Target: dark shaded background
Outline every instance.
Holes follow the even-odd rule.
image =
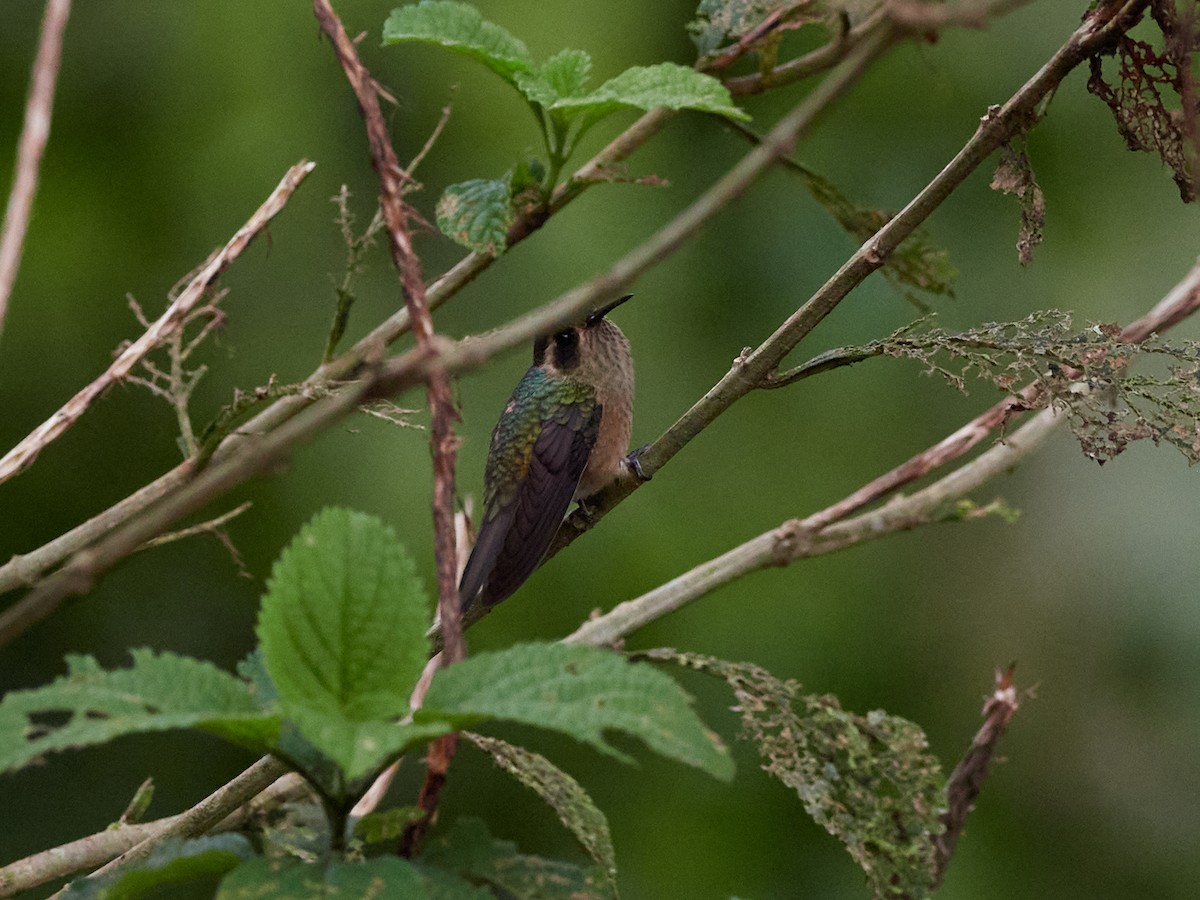
[[[1064,434],[978,500],[1002,494],[1023,516],[932,528],[740,581],[633,637],[630,647],[669,645],[761,664],[861,711],[881,707],[921,723],[948,769],[969,742],[995,666],[1018,660],[1017,680],[1039,694],[1021,710],[940,896],[1056,898],[1192,897],[1200,872],[1200,730],[1195,475],[1173,450],[1138,446],[1101,470]],[[137,335],[126,292],[157,316],[169,287],[231,235],[296,160],[312,158],[319,166],[275,223],[226,276],[228,323],[203,356],[211,369],[193,403],[201,425],[240,387],[303,378],[319,361],[344,255],[329,198],[346,182],[365,222],[375,186],[354,101],[305,3],[78,3],[69,24],[54,124],[21,273],[0,345],[0,447],[10,447],[107,365],[118,342]],[[884,359],[740,402],[595,531],[553,562],[470,636],[473,650],[565,634],[592,610],[637,595],[785,519],[820,508],[940,438],[996,399],[985,385],[965,397],[908,363]],[[253,579],[242,578],[215,540],[198,538],[133,556],[89,594],[0,653],[0,687],[36,686],[61,673],[63,653],[91,653],[113,666],[139,645],[198,655],[229,668],[252,647],[257,598],[274,555],[314,510],[334,502],[374,512],[396,526],[433,584],[426,434],[358,417],[299,451],[286,471],[236,492],[213,513],[249,498],[255,507],[230,527]],[[1156,301],[1194,262],[1197,220],[1155,158],[1126,152],[1109,115],[1074,72],[1029,143],[1048,206],[1045,244],[1025,271],[1016,262],[1017,204],[989,190],[990,168],[977,172],[932,218],[929,228],[961,271],[955,300],[935,303],[945,327],[964,327],[1053,307],[1077,311],[1078,320],[1129,322]],[[634,443],[653,439],[834,271],[854,247],[788,173],[774,172],[635,288],[637,296],[617,317],[634,344],[640,382]],[[511,730],[576,775],[611,818],[626,897],[864,897],[854,863],[739,746],[739,777],[727,786],[638,750],[640,768],[626,768],[570,744]],[[861,203],[898,208],[926,183],[969,136],[988,105],[1004,101],[1077,25],[1084,0],[1037,2],[984,31],[949,31],[935,43],[896,48],[797,151]],[[592,190],[436,314],[437,327],[453,337],[493,327],[599,271],[660,226],[744,152],[742,141],[713,119],[684,115],[630,161],[631,172],[669,178],[668,189],[615,186]],[[151,817],[185,808],[252,760],[203,735],[133,737],[0,779],[0,862],[77,837],[111,823],[147,773],[159,784]],[[337,3],[372,70],[401,100],[391,120],[403,160],[415,154],[453,93],[455,115],[419,175],[428,187],[416,202],[428,215],[445,183],[500,174],[538,145],[534,122],[515,95],[478,65],[435,48],[377,48],[389,3]],[[116,388],[25,474],[0,487],[0,559],[36,547],[136,489],[179,461],[170,409],[138,387]],[[662,59],[691,62],[690,3],[483,2],[484,13],[524,39],[538,59],[568,45],[589,50],[598,79]],[[529,853],[576,853],[549,810],[464,747],[445,795],[444,817],[476,813]],[[478,493],[489,428],[527,361],[522,351],[461,382],[461,493]],[[41,8],[8,3],[0,36],[0,173],[10,173]],[[877,276],[853,294],[802,349],[804,354],[885,335],[917,314]],[[350,337],[362,334],[402,302],[386,257],[377,251],[360,287]],[[725,692],[695,680],[705,719],[731,739],[737,728]],[[761,131],[808,90],[798,85],[746,103]],[[419,241],[428,274],[441,273],[462,251],[430,235]],[[409,803],[419,772],[411,766],[395,796]],[[592,150],[633,116],[596,128]]]

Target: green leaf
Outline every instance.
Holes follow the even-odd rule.
[[[189,727],[198,728],[260,751],[266,749],[279,731],[279,718],[263,711],[251,696],[247,684],[211,664],[170,653],[157,654],[147,649],[132,650],[132,668],[104,672],[93,657],[68,656],[69,674],[42,688],[9,692],[0,703],[0,772],[18,768],[43,753],[103,743],[125,734]]]
[[[415,806],[403,806],[370,813],[355,822],[353,829],[354,837],[366,844],[371,844],[395,841],[401,836],[408,825],[420,820],[426,815],[425,811]]]
[[[583,868],[569,863],[519,853],[515,845],[510,842],[493,839],[482,821],[471,818],[457,820],[449,833],[429,840],[422,861],[425,865],[458,873],[470,881],[486,883],[506,896],[518,897],[524,900],[610,900],[615,897],[604,871],[598,867]]]
[[[564,49],[547,60],[533,73],[518,73],[514,82],[530,101],[546,108],[550,107],[560,98],[582,97],[586,94],[592,63],[590,55],[582,50]]]
[[[516,216],[512,201],[509,180],[473,179],[448,186],[439,200],[436,213],[438,227],[447,236],[459,244],[477,252],[497,257],[507,249],[508,231]]]
[[[347,779],[352,781],[368,774],[415,745],[421,744],[454,730],[450,723],[432,716],[418,724],[384,720],[356,721],[337,714],[330,714],[298,706],[288,708],[288,717],[312,745],[338,764]],[[322,788],[333,796],[343,792],[327,777],[319,780]]]
[[[395,857],[383,856],[356,863],[307,864],[294,859],[284,858],[270,859],[259,857],[243,863],[224,879],[215,900],[310,900],[314,898],[370,898],[374,900],[423,900],[426,896],[420,875],[414,865]]]
[[[583,116],[594,121],[620,109],[628,108],[649,110],[662,106],[675,110],[687,109],[718,114],[732,119],[745,120],[751,118],[734,104],[728,90],[715,78],[676,63],[662,63],[651,66],[631,68],[601,85],[595,92],[580,97],[562,97],[549,108]]]
[[[263,652],[263,662],[288,717],[314,746],[343,766],[351,777],[362,773],[386,751],[375,752],[379,743],[393,749],[398,742],[381,736],[397,728],[389,722],[408,712],[408,697],[424,666],[428,649],[424,631],[430,607],[412,562],[390,528],[373,516],[333,507],[317,514],[300,532],[276,562],[260,614],[258,630]]]
[[[224,834],[187,840],[173,839],[164,842],[143,862],[135,867],[124,868],[104,876],[80,879],[67,886],[62,896],[76,900],[132,900],[153,892],[159,896],[165,896],[162,887],[225,874],[253,855],[253,849],[244,835]]]
[[[699,768],[725,781],[733,776],[733,764],[728,752],[696,716],[689,697],[670,677],[644,664],[633,664],[614,652],[589,647],[530,643],[475,656],[436,673],[422,709],[413,714],[417,723],[440,717],[466,726],[487,718],[515,721],[565,733],[623,761],[629,759],[606,742],[603,733],[612,728],[639,738],[658,753]]]
[[[396,8],[385,22],[382,35],[384,45],[406,42],[418,42],[436,45],[462,53],[479,61],[511,83],[517,73],[534,71],[534,64],[525,45],[503,28],[485,20],[480,12],[470,4],[441,0],[422,0],[421,4]]]
[[[799,695],[799,684],[778,679],[753,664],[728,662],[699,655],[663,650],[644,654],[650,658],[675,662],[723,678],[733,690],[746,733],[759,748],[764,770],[796,791],[810,817],[841,841],[862,869],[875,897],[929,897],[935,878],[935,838],[944,830],[938,814],[944,805],[944,783],[939,762],[928,752],[926,737],[916,724],[877,710],[864,716],[844,711],[833,696]]]
[[[569,830],[592,860],[604,868],[614,885],[617,872],[615,855],[608,823],[604,815],[576,780],[541,755],[498,739],[466,732],[465,737],[491,756],[495,763],[539,795],[556,813],[564,826]]]

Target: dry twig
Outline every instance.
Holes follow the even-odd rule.
[[[984,703],[982,714],[985,721],[975,736],[970,747],[949,778],[946,788],[947,809],[941,818],[946,830],[936,838],[936,858],[935,887],[941,883],[968,816],[987,776],[999,741],[1004,735],[1019,706],[1017,691],[1012,681],[1015,665],[1011,665],[1005,670],[996,672],[994,690]]]
[[[295,190],[314,167],[314,163],[303,161],[290,168],[280,183],[268,198],[222,249],[214,254],[156,322],[139,338],[127,347],[101,376],[79,392],[52,416],[0,459],[0,484],[32,464],[40,452],[72,426],[104,391],[129,374],[150,351],[164,342],[182,326],[216,280],[282,208]]]
[[[70,0],[48,0],[43,19],[40,40],[33,68],[23,127],[18,144],[13,182],[0,235],[0,334],[2,334],[9,300],[19,267],[27,228],[37,187],[40,164],[49,135],[54,94],[60,64],[63,35],[70,12]]]

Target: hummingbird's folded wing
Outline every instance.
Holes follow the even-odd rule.
[[[567,406],[544,423],[534,445],[527,470],[510,501],[501,508],[486,510],[484,522],[460,583],[460,597],[464,611],[482,589],[482,603],[493,605],[507,598],[526,580],[540,562],[569,507],[597,437],[602,410],[597,402]]]

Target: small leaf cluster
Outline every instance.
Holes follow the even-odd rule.
[[[408,701],[430,654],[425,630],[432,610],[414,565],[391,529],[374,517],[343,509],[326,509],[306,525],[276,561],[257,624],[260,647],[240,665],[238,677],[206,662],[164,652],[134,650],[130,668],[106,670],[91,656],[69,657],[67,674],[44,688],[10,692],[0,703],[0,772],[26,766],[48,752],[97,744],[130,733],[192,727],[259,752],[274,754],[304,776],[320,798],[320,841],[273,841],[278,857],[243,860],[242,845],[179,843],[172,852],[187,865],[156,857],[153,868],[166,880],[230,869],[219,896],[316,896],[336,890],[357,897],[361,887],[383,878],[389,896],[422,897],[430,882],[458,877],[446,872],[432,874],[398,859],[351,862],[338,859],[350,809],[382,767],[433,738],[494,719],[518,722],[572,736],[619,760],[630,760],[605,739],[614,730],[638,737],[653,750],[727,780],[733,773],[730,756],[692,711],[690,698],[664,673],[611,652],[580,646],[526,644],[474,657],[437,672],[419,710]],[[578,785],[539,756],[479,739],[488,750],[507,759],[506,768],[547,798],[600,866],[567,880],[610,887],[614,863],[606,823]],[[476,896],[477,883],[503,889],[558,872],[556,863],[535,864],[485,839],[487,877],[464,866],[468,878],[454,891],[429,892],[429,896]],[[361,840],[377,840],[410,813],[365,823]],[[129,872],[129,878],[151,877],[141,868]]]
[[[600,121],[621,110],[686,109],[712,113],[734,119],[749,118],[732,101],[727,90],[716,79],[674,62],[630,68],[596,87],[590,86],[592,59],[584,50],[565,49],[538,64],[523,42],[498,25],[484,19],[476,7],[452,0],[423,0],[418,4],[399,7],[392,12],[383,27],[383,44],[424,43],[442,47],[471,57],[498,75],[524,99],[536,118],[547,155],[546,166],[537,161],[524,162],[501,179],[475,179],[448,187],[437,207],[438,226],[448,237],[478,252],[497,256],[506,248],[508,231],[526,197],[532,195],[532,206],[542,206],[583,136]]]

